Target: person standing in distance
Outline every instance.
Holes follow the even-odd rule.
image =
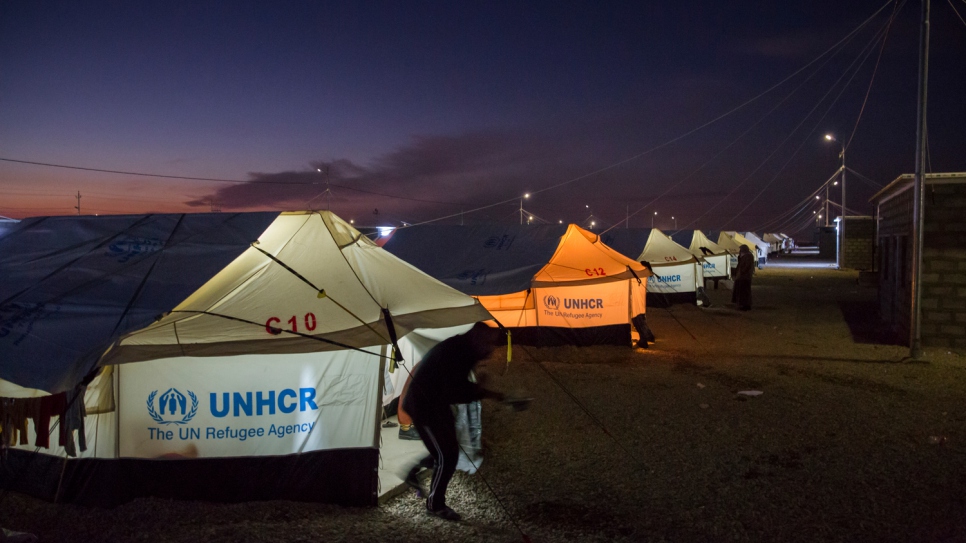
[[[734,282],[732,301],[737,304],[739,310],[746,311],[751,309],[752,302],[751,291],[751,283],[755,268],[755,260],[754,256],[746,245],[741,245],[738,256],[738,262]]]
[[[445,520],[458,521],[462,516],[446,505],[445,497],[448,485],[455,471],[459,456],[459,447],[454,416],[451,406],[486,399],[504,400],[504,395],[469,380],[469,374],[479,362],[489,357],[495,348],[497,331],[479,321],[466,333],[448,338],[431,349],[414,370],[404,402],[404,409],[411,415],[414,426],[430,454],[409,471],[405,482],[418,489],[416,475],[421,468],[433,466],[434,470],[426,504],[428,512]]]

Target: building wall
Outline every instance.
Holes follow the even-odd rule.
[[[839,267],[848,269],[869,270],[873,269],[873,256],[875,245],[875,223],[872,217],[862,216],[864,217],[845,217],[844,239],[839,239]]]
[[[922,329],[923,345],[962,348],[966,347],[966,184],[936,184],[926,186],[922,289]]]
[[[922,282],[922,311],[921,332],[923,346],[966,348],[966,183],[928,183],[925,190],[924,235]],[[911,316],[912,241],[913,193],[911,187],[887,201],[879,204],[878,245],[880,318],[896,335],[901,342],[908,344]]]
[[[880,318],[901,342],[907,342],[909,337],[911,310],[911,248],[910,239],[912,228],[913,193],[910,188],[878,206],[878,243],[879,271],[878,275]]]

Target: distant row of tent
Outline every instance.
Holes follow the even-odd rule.
[[[7,449],[0,486],[63,501],[114,505],[143,495],[222,501],[285,499],[371,505],[379,494],[380,423],[383,407],[397,398],[409,369],[434,345],[482,320],[501,325],[515,342],[631,345],[632,326],[647,346],[646,308],[651,298],[679,295],[696,300],[706,278],[728,279],[740,243],[767,258],[772,246],[750,235],[720,232],[715,243],[701,231],[615,230],[599,235],[576,226],[487,227],[423,226],[398,229],[382,248],[331,212],[46,217],[27,219],[0,234],[0,439]],[[50,420],[60,427],[55,444]]]
[[[627,265],[627,260],[643,264],[649,271],[646,292],[648,305],[690,302],[702,305],[708,303],[702,293],[706,280],[730,279],[737,264],[737,254],[741,245],[746,245],[758,257],[759,265],[765,265],[769,256],[789,247],[790,238],[777,234],[766,235],[782,241],[767,243],[751,232],[719,231],[709,232],[716,242],[699,230],[680,230],[667,233],[651,228],[613,229],[599,235],[574,225],[530,225],[444,226],[424,225],[399,229],[380,242],[385,249],[453,288],[476,297],[508,326],[561,326],[545,316],[551,311],[528,282],[545,283],[552,278],[558,282],[578,280],[600,284],[605,276],[588,263],[606,253],[608,260]],[[581,246],[574,243],[578,231],[585,240]],[[562,324],[569,328],[581,327],[577,321]]]

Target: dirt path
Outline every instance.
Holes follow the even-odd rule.
[[[908,361],[906,348],[882,343],[875,323],[874,288],[859,285],[855,273],[838,271],[806,259],[785,258],[761,271],[753,281],[754,310],[741,313],[729,305],[730,290],[711,291],[713,307],[676,306],[650,310],[647,318],[659,341],[648,350],[601,348],[514,349],[515,358],[501,384],[537,397],[530,411],[516,413],[488,404],[484,410],[484,441],[488,457],[479,476],[458,476],[450,501],[468,520],[456,525],[426,517],[414,495],[403,495],[380,509],[353,509],[283,502],[226,505],[144,499],[109,511],[43,503],[20,495],[6,495],[0,510],[1,525],[40,534],[50,541],[520,541],[524,532],[532,541],[943,541],[966,541],[966,356],[927,349],[927,361]],[[761,391],[760,397],[736,394],[745,390]]]

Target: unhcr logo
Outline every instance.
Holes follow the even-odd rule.
[[[559,309],[560,304],[559,300],[556,296],[550,295],[545,295],[543,299],[544,305],[549,308],[554,309],[554,310]]]
[[[492,236],[486,239],[483,245],[485,249],[505,250],[509,249],[515,239],[515,236],[504,235],[502,236]]]
[[[117,240],[108,246],[107,256],[116,257],[119,263],[124,263],[136,256],[143,254],[156,252],[162,248],[162,241],[158,239],[143,238],[137,237],[125,237]]]
[[[465,270],[457,275],[457,279],[464,282],[468,281],[472,285],[481,285],[485,283],[488,271],[485,269],[480,269],[478,270]]]
[[[152,419],[159,424],[184,424],[193,419],[197,412],[198,402],[197,396],[191,391],[186,391],[191,401],[190,408],[186,396],[176,389],[170,388],[158,397],[156,390],[149,394],[147,401],[147,410]]]

